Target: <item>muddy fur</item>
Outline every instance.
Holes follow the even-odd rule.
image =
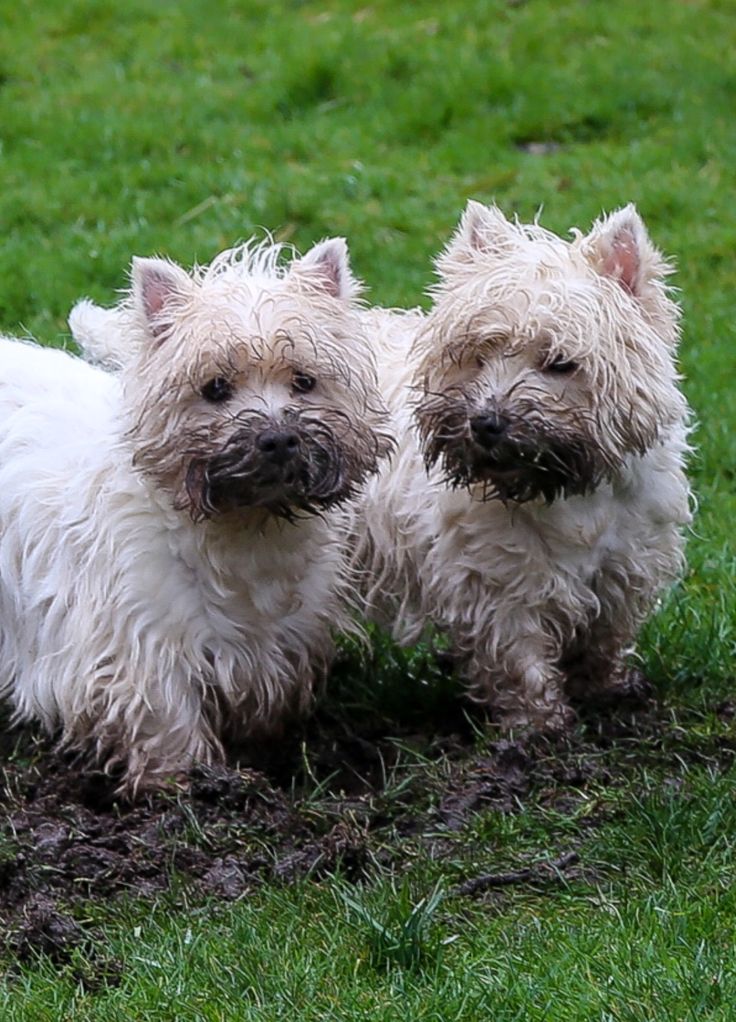
[[[198,761],[208,763],[221,757],[223,732],[245,734],[277,726],[283,714],[308,702],[314,681],[331,658],[333,629],[351,627],[342,505],[361,486],[390,447],[371,349],[361,327],[358,293],[342,239],[332,239],[288,263],[278,245],[243,246],[190,273],[160,258],[133,261],[131,291],[107,317],[107,330],[127,352],[121,373],[109,374],[67,354],[3,338],[0,378],[0,693],[10,701],[17,719],[35,718],[111,770],[122,769],[127,792],[157,785]]]
[[[445,632],[473,698],[487,704],[504,726],[560,729],[573,720],[568,695],[625,694],[630,687],[627,662],[640,626],[683,567],[683,527],[690,521],[689,490],[683,467],[688,450],[688,414],[675,363],[680,314],[665,283],[670,269],[653,245],[634,207],[626,207],[566,241],[537,226],[509,222],[498,209],[470,203],[455,235],[438,259],[430,313],[373,310],[370,330],[375,341],[383,391],[391,407],[399,448],[396,457],[369,485],[354,524],[368,610],[408,643],[416,640],[430,623]]]

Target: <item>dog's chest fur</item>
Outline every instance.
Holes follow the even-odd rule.
[[[109,700],[123,699],[140,678],[177,673],[198,687],[204,680],[235,706],[245,692],[266,704],[295,685],[299,672],[329,646],[329,625],[339,623],[338,597],[341,556],[328,516],[289,524],[256,512],[239,522],[192,523],[135,471],[118,420],[119,380],[64,354],[4,341],[5,370],[0,395],[4,427],[0,443],[0,610],[3,614],[1,691],[14,691],[17,706],[53,724],[58,711],[80,714],[102,682]]]
[[[151,565],[151,573],[164,578],[160,595],[173,631],[180,632],[177,641],[186,645],[193,630],[201,633],[201,643],[217,648],[229,639],[238,650],[247,637],[250,660],[256,648],[278,648],[287,633],[308,630],[319,617],[315,609],[330,603],[340,559],[337,544],[324,520],[312,520],[295,525],[274,519],[264,513],[255,513],[242,526],[242,543],[232,541],[237,532],[227,522],[219,523],[224,527],[197,531],[174,528],[160,532],[160,565]],[[209,644],[205,636],[208,631],[212,634]]]

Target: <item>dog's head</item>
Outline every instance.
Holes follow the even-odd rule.
[[[387,414],[377,388],[375,369],[357,308],[357,285],[350,272],[346,244],[339,238],[316,245],[306,256],[283,265],[278,245],[247,246],[223,253],[209,267],[190,274],[165,260],[134,260],[126,318],[133,335],[123,376],[136,467],[170,494],[176,507],[188,510],[195,520],[256,508],[287,518],[321,511],[350,497],[392,445],[384,430]]]
[[[646,452],[686,412],[673,359],[678,336],[678,308],[668,296],[665,281],[669,268],[652,244],[633,205],[597,222],[586,237],[576,232],[569,243],[537,226],[510,223],[499,210],[471,202],[456,233],[437,264],[440,281],[433,289],[434,305],[417,345],[416,414],[427,464],[441,463],[450,484],[471,486],[480,496],[518,502],[584,493],[615,474],[627,456]]]

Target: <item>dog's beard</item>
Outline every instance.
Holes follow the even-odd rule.
[[[359,449],[347,442],[350,425],[346,416],[333,411],[330,423],[307,414],[290,415],[281,422],[272,422],[259,414],[239,423],[238,427],[220,450],[206,457],[194,457],[189,464],[185,484],[189,507],[194,519],[210,518],[226,512],[260,508],[273,515],[292,521],[303,515],[317,514],[352,497],[357,486],[377,466],[378,450]],[[265,456],[256,443],[258,435],[269,426],[277,428],[286,425],[298,436],[298,449],[288,460],[280,464]]]
[[[585,435],[566,429],[515,422],[493,447],[487,448],[473,440],[468,405],[459,400],[443,401],[437,399],[419,410],[420,429],[424,440],[425,461],[428,467],[440,463],[447,481],[453,488],[474,486],[483,500],[497,499],[504,502],[523,503],[538,499],[550,503],[557,499],[590,492],[611,475],[612,468],[602,451],[595,447]]]

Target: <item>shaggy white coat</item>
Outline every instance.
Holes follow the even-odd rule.
[[[128,790],[152,785],[192,764],[221,755],[220,734],[273,723],[288,705],[308,699],[314,676],[329,658],[333,628],[347,626],[343,511],[337,510],[288,522],[257,508],[194,521],[186,508],[175,509],[176,479],[168,483],[134,463],[147,410],[155,409],[151,428],[165,438],[167,457],[187,449],[189,431],[199,438],[213,413],[191,386],[203,359],[222,356],[222,325],[228,314],[227,359],[257,344],[260,366],[270,337],[288,322],[293,335],[303,326],[325,340],[327,366],[337,357],[354,379],[356,416],[371,427],[381,422],[373,362],[355,317],[343,242],[325,242],[288,271],[277,265],[278,250],[241,250],[193,280],[173,265],[155,259],[134,263],[132,294],[115,320],[124,327],[114,343],[132,343],[132,364],[123,374],[109,374],[65,352],[0,338],[0,689],[20,719],[36,718],[70,745],[92,750],[107,768],[122,764]],[[194,332],[162,338],[157,333],[171,296],[178,288],[180,303],[187,291]],[[243,407],[259,400],[273,410],[291,400],[277,372],[259,396],[243,390]],[[332,381],[325,402],[353,407],[349,388]],[[213,443],[219,442],[220,417],[211,424]],[[205,327],[196,327],[195,307]]]
[[[539,228],[510,224],[498,210],[471,203],[453,240],[438,261],[439,279],[430,313],[373,311],[368,329],[376,347],[382,391],[390,407],[399,452],[368,485],[355,524],[364,576],[367,612],[389,625],[403,642],[415,642],[429,622],[446,633],[474,698],[489,705],[507,726],[559,727],[572,719],[567,696],[626,690],[626,663],[641,623],[683,567],[683,527],[690,521],[689,490],[683,468],[687,450],[687,411],[674,365],[678,312],[662,284],[668,268],[654,249],[634,208],[628,207],[568,243]],[[540,498],[521,503],[489,498],[487,482],[452,489],[440,464],[424,465],[432,433],[416,428],[428,403],[451,391],[467,401],[468,417],[486,400],[553,430],[577,423],[586,441],[604,453],[613,470],[590,492],[546,502]],[[572,380],[544,373],[542,364],[556,355],[580,362]]]

